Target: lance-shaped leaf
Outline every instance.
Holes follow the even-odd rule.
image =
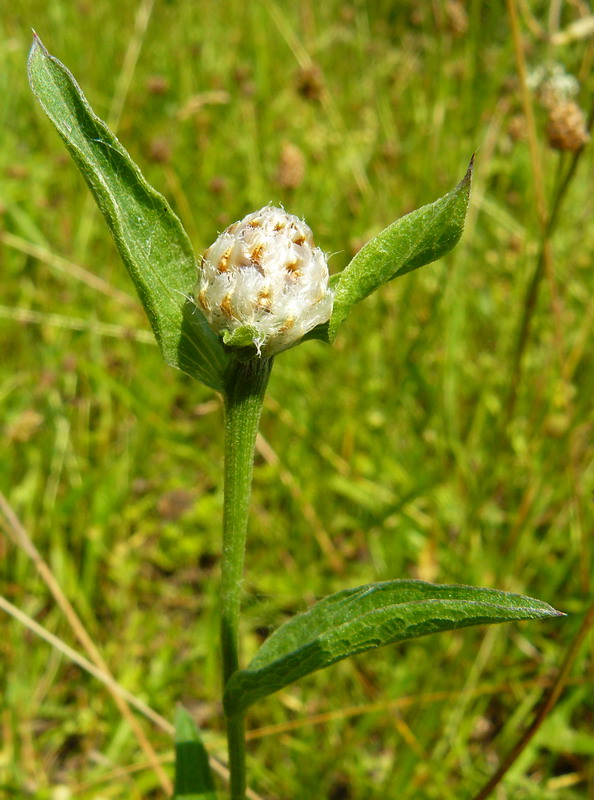
[[[176,755],[174,800],[216,800],[216,791],[209,764],[208,756],[201,739],[200,734],[191,716],[183,707],[179,706],[176,712],[175,725],[175,751]]]
[[[166,362],[222,392],[224,386],[224,375],[229,362],[229,357],[218,337],[210,328],[201,312],[190,299],[197,279],[196,263],[190,242],[178,218],[173,212],[164,197],[148,184],[137,166],[107,126],[95,115],[70,72],[45,49],[36,35],[29,57],[29,79],[32,90],[55,127],[85,179],[110,229],[122,259],[134,283]]]
[[[279,690],[302,677],[352,655],[389,644],[430,634],[474,625],[560,616],[552,607],[542,601],[500,591],[466,586],[436,585],[414,580],[396,580],[365,585],[333,594],[283,625],[267,639],[248,667],[233,674],[226,686],[224,700],[226,714],[232,715],[242,711],[257,700]]]
[[[442,257],[456,245],[462,235],[470,194],[473,159],[465,176],[456,188],[443,197],[397,220],[365,245],[355,256],[349,264],[336,278],[334,304],[327,335],[330,342],[334,340],[338,328],[347,317],[352,307],[385,283]],[[326,338],[325,330],[319,329],[316,338]]]

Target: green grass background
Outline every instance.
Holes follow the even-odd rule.
[[[468,28],[458,32],[446,2],[163,0],[122,5],[114,0],[13,0],[0,11],[0,106],[1,430],[0,485],[122,684],[169,718],[181,699],[205,727],[212,752],[224,758],[217,636],[217,587],[222,497],[222,409],[214,393],[162,364],[157,348],[133,338],[148,327],[124,270],[86,187],[26,85],[26,58],[33,26],[47,47],[72,70],[98,115],[109,120],[147,177],[175,205],[199,253],[225,225],[270,201],[306,218],[336,272],[371,235],[402,214],[443,194],[462,177],[473,150],[478,152],[473,202],[465,236],[453,255],[389,285],[356,308],[332,348],[312,342],[277,358],[266,403],[255,479],[245,584],[245,656],[254,652],[265,632],[327,593],[368,581],[404,577],[489,586],[534,595],[569,613],[564,620],[461,631],[391,647],[341,663],[255,706],[248,727],[285,726],[250,742],[248,761],[250,785],[266,798],[365,800],[471,799],[528,723],[580,624],[591,594],[594,472],[592,430],[594,297],[592,155],[584,152],[552,244],[560,323],[555,327],[549,279],[542,282],[512,416],[506,414],[526,290],[536,265],[539,234],[528,145],[517,132],[520,104],[509,22],[503,4],[472,0],[466,4]],[[46,800],[158,798],[162,793],[145,759],[105,688],[3,613],[0,619],[0,796]],[[546,799],[594,797],[592,641],[581,649],[560,703],[493,797]],[[27,556],[4,537],[0,541],[2,594],[75,648],[71,632]],[[550,49],[531,32],[523,16],[526,56],[531,69],[551,57],[583,79],[580,103],[590,105],[592,39]],[[536,113],[548,197],[568,159],[545,148],[543,113]],[[298,186],[286,187],[278,168],[288,144],[299,149],[306,169]],[[112,287],[93,288],[56,264],[56,256],[85,268]],[[146,723],[146,730],[160,755],[172,753],[168,738]],[[549,3],[528,2],[532,21],[546,27]],[[562,26],[578,18],[570,4],[562,6]]]

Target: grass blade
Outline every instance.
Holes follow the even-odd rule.
[[[209,764],[208,755],[204,747],[199,731],[188,711],[179,705],[176,712],[175,727],[176,775],[175,783],[174,800],[216,800],[216,791]]]

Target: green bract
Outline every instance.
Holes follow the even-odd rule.
[[[219,391],[223,391],[225,374],[231,357],[191,299],[196,279],[196,262],[190,242],[178,218],[173,212],[164,197],[150,186],[119,141],[93,112],[70,72],[46,50],[36,36],[29,57],[29,80],[34,93],[57,130],[86,181],[109,227],[123,261],[134,283],[166,362]]]
[[[385,283],[438,259],[450,251],[458,242],[462,234],[469,201],[474,156],[464,178],[454,190],[438,200],[406,215],[392,224],[364,246],[355,256],[333,285],[335,290],[333,313],[329,322],[328,339],[333,342],[339,326],[346,318],[352,307]]]

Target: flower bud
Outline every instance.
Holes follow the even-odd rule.
[[[281,209],[267,206],[228,227],[204,253],[195,299],[214,330],[221,333],[226,344],[238,346],[255,345],[260,355],[270,356],[290,347],[316,326],[327,321],[332,311],[333,295],[328,285],[329,275],[325,254],[314,244],[311,229],[302,221]]]
[[[566,101],[554,105],[549,110],[546,131],[549,144],[554,150],[577,152],[589,142],[589,135],[585,118],[581,109],[574,101]]]

